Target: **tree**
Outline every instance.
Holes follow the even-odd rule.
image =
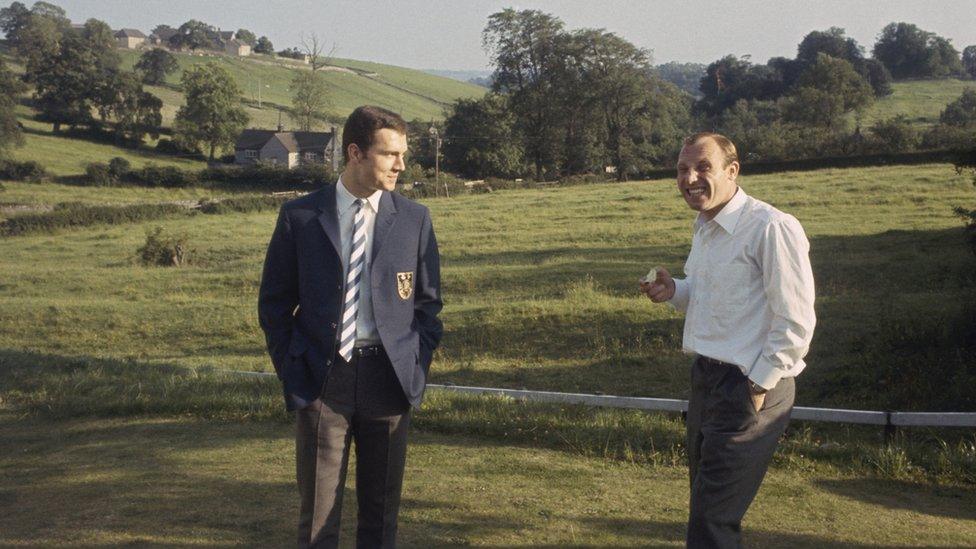
[[[892,77],[885,65],[876,59],[863,59],[855,68],[868,82],[872,88],[875,97],[883,97],[893,93],[892,86]]]
[[[655,67],[655,70],[662,79],[673,84],[690,95],[696,97],[700,96],[699,86],[702,77],[705,75],[706,65],[698,63],[680,63],[672,61]]]
[[[216,148],[231,146],[249,121],[248,116],[241,105],[241,90],[228,72],[214,62],[206,65],[198,65],[183,73],[181,83],[186,103],[177,113],[174,125],[174,134],[177,142],[185,147],[198,149],[202,145],[209,149],[209,158],[213,161]]]
[[[21,146],[24,142],[21,128],[16,115],[17,95],[23,91],[25,86],[6,66],[4,62],[0,59],[0,158],[5,157],[9,148]]]
[[[255,35],[252,31],[241,28],[236,33],[236,38],[240,41],[247,44],[252,47],[255,46],[257,39]]]
[[[328,110],[331,105],[328,90],[323,76],[319,73],[312,71],[298,70],[291,82],[290,89],[292,93],[292,107],[289,111],[289,115],[298,126],[301,131],[311,131],[317,124],[328,120]]]
[[[30,22],[31,12],[22,2],[14,2],[8,7],[0,9],[0,28],[4,33],[9,44],[17,49],[20,46],[21,34]]]
[[[105,23],[94,19],[89,19],[80,31],[72,31],[46,28],[55,21],[48,15],[32,16],[30,28],[37,25],[53,33],[37,43],[44,45],[28,58],[25,78],[35,84],[35,100],[42,120],[52,122],[55,132],[59,131],[62,124],[72,126],[93,124],[92,109],[97,109],[103,120],[108,116],[112,85],[118,71],[120,60],[111,31]]]
[[[785,104],[786,118],[797,123],[830,128],[836,128],[843,120],[843,115],[848,112],[862,110],[873,102],[873,93],[869,85],[854,69],[848,61],[820,53],[816,62],[801,75],[797,83],[797,88]]]
[[[18,31],[17,40],[17,52],[25,61],[28,82],[32,72],[38,70],[41,60],[58,52],[60,36],[70,28],[69,21],[65,18],[54,15],[47,15],[48,11],[42,9],[38,14],[32,10],[27,20],[27,25]],[[33,7],[37,9],[37,4]]]
[[[445,123],[442,153],[446,164],[451,170],[472,178],[499,177],[518,177],[526,171],[524,151],[515,132],[516,124],[515,114],[508,108],[507,98],[496,93],[490,93],[479,99],[460,99],[456,101]]]
[[[104,108],[115,121],[115,134],[120,141],[141,142],[146,135],[151,135],[154,139],[159,137],[159,129],[162,123],[162,100],[143,90],[141,83],[134,73],[117,73],[109,88],[112,92]]]
[[[270,55],[274,55],[274,47],[271,41],[265,36],[261,36],[257,41],[253,49],[254,53],[258,53]]]
[[[335,49],[335,45],[330,52],[323,56],[324,44],[320,43],[320,40],[316,33],[313,32],[307,37],[303,35],[301,41],[302,49],[302,53],[308,57],[312,72],[315,72],[325,66],[331,58]]]
[[[745,58],[739,58],[729,55],[709,65],[699,87],[703,97],[696,105],[696,109],[710,116],[719,114],[740,100],[772,100],[781,96],[786,92],[785,73],[779,64],[753,65]],[[789,65],[788,69],[794,69],[793,65]]]
[[[965,127],[976,126],[976,90],[970,88],[965,90],[960,97],[947,105],[945,109],[940,115],[940,122],[945,125],[959,127]]]
[[[965,48],[962,53],[962,64],[969,77],[976,78],[976,45],[970,45]]]
[[[212,36],[215,30],[212,26],[200,21],[191,19],[180,26],[177,30],[177,34],[170,38],[171,45],[178,47],[184,47],[193,50],[209,47],[213,44]]]
[[[564,151],[564,131],[563,124],[567,111],[563,109],[556,95],[562,90],[571,89],[564,85],[565,39],[562,22],[553,16],[534,10],[515,11],[509,8],[490,16],[483,34],[483,44],[495,69],[493,90],[506,95],[509,107],[516,117],[517,129],[527,156],[534,166],[536,179],[543,180],[547,171],[554,172]]]
[[[961,72],[961,66],[958,53],[948,40],[933,33],[925,31],[912,24],[906,23],[891,23],[884,28],[873,50],[874,57],[883,63],[895,79],[909,78],[942,77]]]
[[[174,55],[164,49],[158,48],[154,48],[143,53],[134,68],[142,73],[142,82],[149,84],[161,84],[165,82],[166,75],[176,71],[179,67],[178,63]]]
[[[167,33],[174,33],[178,31],[169,25],[165,24],[159,24],[151,30],[151,34],[154,34],[158,36],[162,36]]]
[[[797,60],[805,68],[816,63],[819,54],[823,53],[839,59],[843,59],[856,66],[859,61],[863,59],[863,48],[852,38],[846,37],[844,28],[832,27],[825,31],[814,31],[805,36],[798,46]]]

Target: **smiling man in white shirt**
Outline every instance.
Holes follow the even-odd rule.
[[[688,205],[697,212],[692,247],[684,268],[686,279],[673,279],[666,269],[658,269],[653,280],[641,280],[639,289],[655,302],[666,302],[686,313],[682,349],[696,356],[692,369],[692,385],[687,421],[691,489],[687,547],[741,547],[741,520],[758,491],[778,441],[787,426],[795,395],[794,378],[803,370],[815,324],[813,278],[808,256],[809,243],[797,219],[747,195],[737,184],[739,165],[734,143],[717,133],[698,133],[686,139],[678,160],[677,186]]]

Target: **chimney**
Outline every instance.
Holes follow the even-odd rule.
[[[281,110],[279,110],[278,123],[277,128],[277,132],[281,133],[282,131],[283,133],[284,129],[282,122]]]

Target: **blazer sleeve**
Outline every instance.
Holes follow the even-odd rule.
[[[298,304],[298,272],[296,246],[289,219],[287,210],[282,206],[267,250],[259,292],[258,311],[259,322],[265,334],[267,348],[279,379],[281,379],[294,322],[293,312]]]
[[[440,266],[438,246],[429,213],[425,207],[419,243],[416,286],[414,304],[414,319],[419,335],[419,362],[425,372],[429,370],[433,352],[439,344],[443,334],[443,325],[438,317],[443,305],[440,292]]]

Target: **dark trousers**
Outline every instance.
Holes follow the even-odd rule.
[[[688,548],[741,548],[741,521],[759,489],[778,442],[787,427],[795,396],[795,386],[793,378],[783,378],[767,393],[762,408],[757,412],[752,402],[748,380],[738,367],[698,356],[692,367],[692,388],[687,419],[687,438],[691,487],[689,520],[686,540]]]
[[[357,352],[349,363],[337,356],[329,373],[322,397],[308,407],[297,412],[296,453],[297,477],[301,500],[298,547],[331,548],[338,546],[341,509],[351,442],[356,442],[356,491],[358,503],[357,548],[395,548],[397,520],[406,454],[407,434],[410,421],[409,406],[387,355],[380,348],[362,356]]]

